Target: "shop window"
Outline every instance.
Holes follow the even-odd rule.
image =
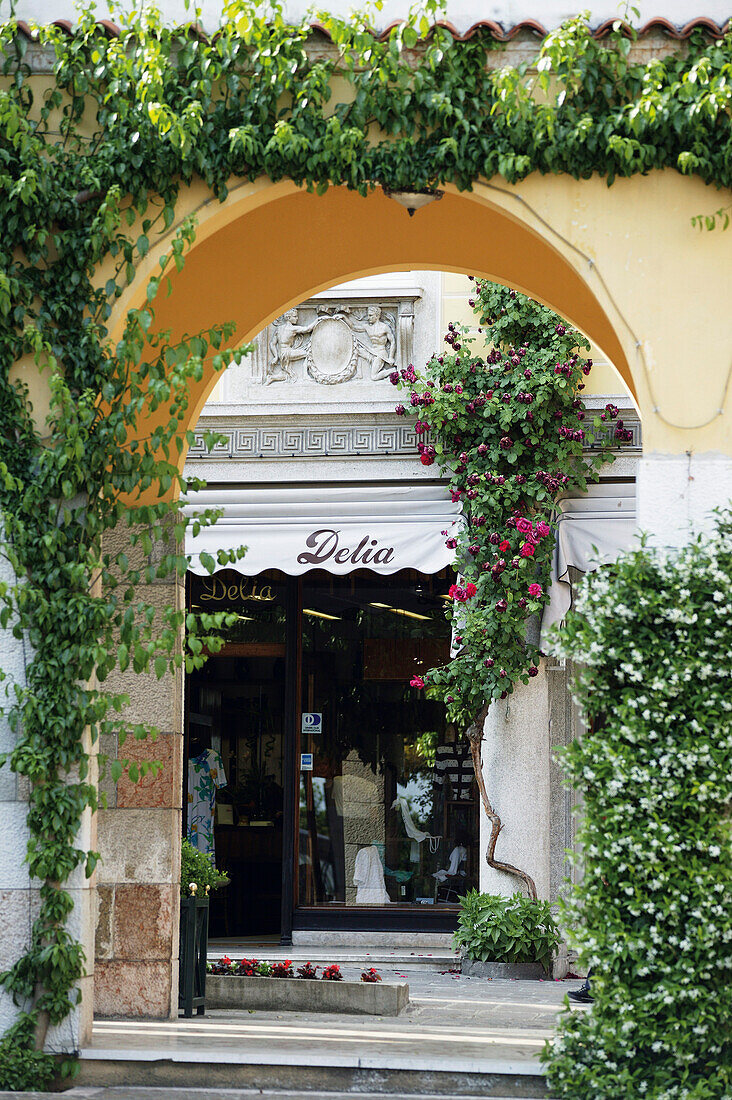
[[[427,577],[408,571],[387,578],[364,572],[340,578],[323,572],[305,575],[302,588],[302,715],[298,878],[300,906],[441,906],[457,904],[460,896],[477,883],[477,803],[470,753],[445,720],[443,705],[408,685],[413,675],[449,658],[450,632],[444,616],[444,600],[450,581],[441,576]]]

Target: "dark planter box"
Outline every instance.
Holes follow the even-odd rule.
[[[209,1008],[250,1009],[279,1012],[290,1011],[397,1016],[405,1009],[409,1001],[409,986],[405,983],[372,983],[343,981],[337,982],[331,981],[230,975],[207,975],[206,1003]]]
[[[548,977],[540,963],[510,963],[474,960],[464,957],[461,966],[462,974],[468,976],[495,979],[499,978],[540,980]]]
[[[206,992],[206,970],[208,935],[209,897],[189,897],[181,900],[180,923],[179,973],[179,1010],[187,1017],[192,1017],[194,1007],[198,1016],[205,1014]]]

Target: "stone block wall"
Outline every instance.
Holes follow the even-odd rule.
[[[180,855],[182,819],[182,790],[183,672],[158,677],[128,672],[111,676],[104,686],[111,691],[125,691],[131,700],[124,714],[126,721],[151,723],[162,731],[156,741],[136,741],[128,736],[121,745],[117,734],[105,737],[99,751],[110,759],[118,758],[136,762],[161,761],[163,770],[132,784],[125,774],[114,784],[106,772],[99,785],[106,797],[106,807],[98,812],[98,846],[101,856],[98,872],[94,1001],[96,1014],[165,1018],[177,1015]],[[184,584],[170,578],[158,583],[138,586],[138,595],[161,611],[167,605],[183,608]],[[130,550],[128,528],[118,528],[105,541],[105,550],[116,553],[123,548],[131,559],[136,550]]]

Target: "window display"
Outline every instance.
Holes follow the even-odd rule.
[[[361,573],[344,578],[313,572],[303,579],[302,674],[302,711],[323,715],[317,734],[303,725],[301,750],[312,755],[312,770],[300,772],[299,901],[300,906],[450,906],[477,881],[477,805],[469,747],[456,741],[454,728],[445,725],[443,707],[409,686],[411,677],[448,657],[450,633],[443,611],[448,581],[405,571],[388,579]]]

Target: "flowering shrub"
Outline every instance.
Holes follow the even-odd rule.
[[[732,514],[721,516],[714,539],[695,542],[674,554],[643,548],[584,580],[574,609],[554,648],[583,667],[574,687],[590,731],[564,752],[569,776],[584,798],[580,833],[585,871],[583,881],[568,902],[565,915],[586,963],[592,966],[593,1013],[563,1016],[558,1042],[544,1053],[552,1095],[563,1100],[614,1100],[619,1097],[651,1097],[655,1100],[721,1100],[732,1095],[732,874],[731,870],[732,738],[732,605]]]
[[[582,355],[590,346],[578,332],[566,326],[555,313],[517,292],[486,282],[477,282],[470,304],[492,343],[487,354],[477,354],[467,327],[449,324],[444,354],[433,356],[422,373],[412,366],[389,375],[393,384],[409,392],[409,404],[396,407],[399,415],[413,415],[432,432],[432,443],[418,442],[422,464],[437,463],[448,477],[452,500],[461,503],[464,523],[444,532],[447,546],[455,549],[461,581],[450,588],[448,614],[455,624],[455,653],[448,664],[410,682],[445,701],[448,716],[469,736],[483,807],[492,824],[487,856],[489,865],[518,876],[535,898],[535,884],[525,872],[495,859],[495,846],[501,826],[485,790],[480,760],[484,721],[491,701],[510,695],[516,683],[538,674],[538,648],[527,640],[527,621],[541,612],[547,600],[554,543],[555,500],[559,492],[585,491],[588,478],[597,480],[597,469],[611,458],[607,439],[589,455],[584,447],[610,431],[614,442],[628,441],[630,433],[617,419],[618,409],[610,405],[589,424],[581,393],[593,362]]]
[[[433,356],[422,373],[411,367],[391,374],[392,383],[410,392],[409,409],[400,404],[396,412],[414,416],[432,432],[432,444],[418,443],[421,461],[436,462],[448,477],[452,499],[461,503],[465,524],[445,533],[447,546],[456,549],[461,583],[450,586],[449,595],[461,610],[447,612],[459,622],[458,653],[449,663],[423,679],[444,698],[450,719],[469,726],[487,703],[510,693],[518,680],[526,682],[539,654],[526,640],[526,621],[546,603],[553,548],[554,501],[559,492],[583,490],[609,456],[607,446],[588,456],[583,444],[595,442],[598,431],[615,422],[614,437],[619,443],[631,437],[611,405],[589,425],[580,393],[593,362],[580,354],[590,346],[578,332],[566,326],[556,314],[521,294],[495,284],[476,282],[471,305],[493,346],[486,356],[477,353],[467,327],[449,324],[444,354]]]
[[[297,977],[302,979],[313,980],[317,978],[318,971],[318,967],[313,965],[311,962],[306,962],[297,969]]]
[[[322,975],[322,980],[333,981],[342,981],[343,979],[339,964],[332,964],[325,968]]]
[[[382,977],[374,967],[372,967],[361,973],[361,981],[368,983],[376,983],[382,981]]]

